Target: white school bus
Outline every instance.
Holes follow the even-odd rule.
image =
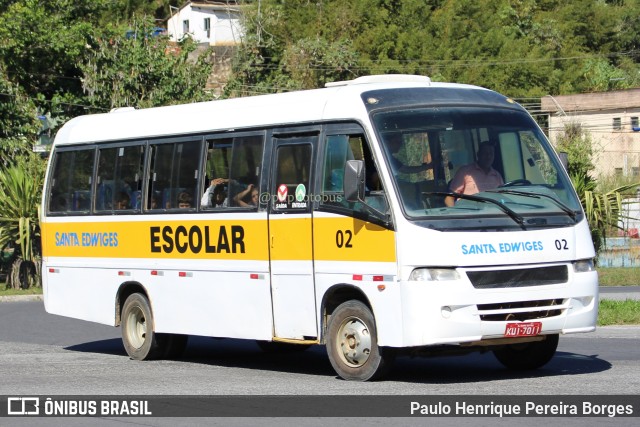
[[[597,314],[597,275],[593,265],[594,250],[585,216],[561,162],[530,115],[509,97],[475,86],[431,82],[426,76],[366,76],[320,89],[140,110],[127,109],[72,119],[60,129],[53,145],[42,202],[43,285],[47,312],[121,327],[124,347],[132,359],[178,358],[191,335],[256,340],[264,350],[301,349],[323,343],[339,377],[352,380],[380,379],[397,355],[430,355],[455,352],[492,351],[502,364],[511,369],[535,369],[547,363],[556,351],[559,335],[594,331]],[[483,160],[486,146],[491,149],[490,162]]]

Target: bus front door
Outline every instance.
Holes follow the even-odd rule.
[[[282,138],[274,140],[274,164],[270,187],[271,199],[269,210],[269,234],[272,302],[273,306],[274,338],[298,340],[314,339],[318,336],[316,320],[315,290],[313,269],[312,208],[309,198],[309,186],[311,181],[313,149],[317,139],[316,135],[303,137]]]

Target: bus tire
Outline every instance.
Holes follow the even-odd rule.
[[[125,349],[130,358],[136,360],[151,360],[163,357],[166,347],[162,345],[154,331],[154,324],[150,306],[146,297],[139,293],[134,293],[127,298],[123,306],[121,317],[122,321],[122,338]]]
[[[327,328],[326,337],[327,352],[332,366],[338,375],[345,380],[365,381],[379,379],[386,374],[392,363],[394,358],[393,350],[377,346],[377,332],[374,318],[369,308],[363,302],[352,300],[340,304],[331,315]]]
[[[517,370],[533,370],[541,367],[550,361],[553,357],[557,349],[559,338],[558,334],[547,335],[545,340],[526,343],[509,345],[493,351],[495,357],[501,364],[510,369]]]

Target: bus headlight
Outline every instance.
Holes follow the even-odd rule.
[[[439,268],[418,268],[413,270],[409,278],[410,281],[441,281],[458,280],[460,277],[458,273],[455,269]]]
[[[590,272],[595,270],[593,259],[586,259],[582,260],[578,260],[573,263],[574,272],[578,273],[583,272]]]

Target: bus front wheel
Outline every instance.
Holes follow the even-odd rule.
[[[552,359],[557,349],[559,338],[558,334],[546,335],[545,340],[519,344],[512,344],[493,351],[494,355],[501,364],[510,369],[517,370],[533,370],[543,366]]]
[[[146,297],[139,293],[134,293],[127,298],[123,306],[121,318],[122,318],[122,338],[125,349],[127,353],[132,359],[139,360],[146,360],[157,359],[163,356],[165,349],[160,343],[154,331],[154,324],[150,306]]]
[[[377,347],[377,333],[374,318],[369,308],[360,301],[354,300],[340,304],[331,315],[327,328],[327,336],[326,340],[327,352],[332,366],[340,377],[346,380],[368,381],[381,378],[388,370],[394,359],[392,349]]]

